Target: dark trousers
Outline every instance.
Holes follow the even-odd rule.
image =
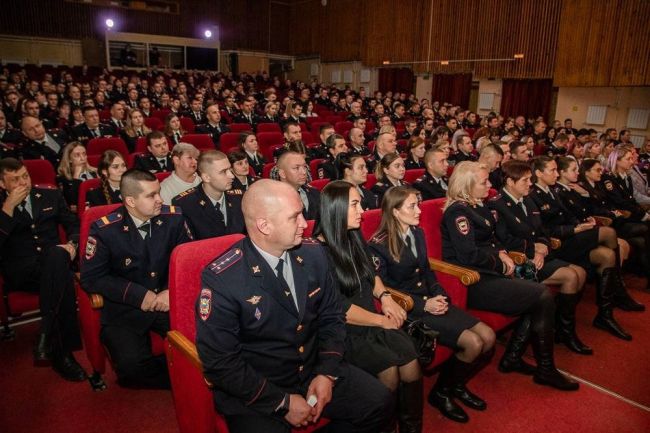
[[[71,351],[81,347],[81,343],[73,276],[71,269],[71,259],[69,253],[62,248],[55,246],[48,249],[43,255],[25,258],[16,263],[5,263],[3,271],[8,290],[34,292],[39,294],[39,303],[42,316],[41,332],[50,334],[52,338],[53,350],[64,352]]]
[[[102,327],[101,338],[109,353],[117,374],[119,383],[125,387],[143,388],[170,389],[170,381],[165,356],[152,354],[150,331],[155,332],[164,337],[170,328],[168,313],[156,313],[156,317],[149,330],[137,330],[117,325],[107,325]]]
[[[335,384],[331,402],[324,408],[322,416],[330,420],[329,424],[319,431],[337,433],[377,433],[387,427],[393,415],[394,409],[394,401],[391,392],[373,376],[354,366],[346,365],[344,369],[345,373]],[[287,433],[291,431],[291,426],[281,416],[247,415],[226,416],[230,433]],[[309,384],[307,383],[304,388],[294,391],[304,396]]]

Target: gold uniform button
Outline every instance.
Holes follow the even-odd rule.
[[[426,301],[428,298],[428,296],[423,296],[423,300]]]
[[[300,346],[298,349],[299,352],[302,353],[304,352],[304,346]]]
[[[298,367],[298,371],[301,372],[302,372],[304,368],[305,367],[301,365]]]
[[[417,284],[417,287],[421,287],[422,285],[421,281],[420,283],[419,281]]]
[[[34,225],[33,223],[31,226],[32,229],[35,229],[36,227],[35,223]]]
[[[303,327],[303,325],[301,324],[299,324],[296,329],[298,332],[302,331]]]
[[[417,267],[415,270],[416,273],[419,273],[420,271],[419,267],[418,269]]]
[[[36,247],[36,249],[38,252],[42,251],[42,248],[40,247]]]
[[[37,240],[39,237],[36,235],[34,235],[33,238]]]
[[[157,273],[155,272],[151,272],[150,275],[153,279],[154,278],[157,276]]]

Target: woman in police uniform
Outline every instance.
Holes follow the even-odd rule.
[[[315,233],[320,241],[325,245],[340,290],[347,323],[346,347],[345,356],[347,361],[375,376],[393,392],[397,391],[399,428],[400,432],[418,433],[422,432],[422,376],[414,345],[406,333],[400,330],[407,313],[394,302],[379,278],[375,276],[374,269],[366,251],[367,247],[359,229],[362,215],[361,198],[355,187],[346,181],[333,181],[321,191],[320,204],[321,219]],[[383,314],[378,314],[375,305],[375,298],[381,302]]]
[[[441,230],[443,260],[475,269],[481,274],[480,281],[468,287],[467,307],[501,313],[511,316],[522,316],[512,336],[498,368],[504,372],[514,371],[534,376],[535,382],[564,390],[575,390],[579,387],[577,383],[564,376],[555,368],[553,355],[554,311],[553,296],[544,285],[528,280],[508,278],[514,273],[514,263],[495,236],[495,221],[491,212],[482,202],[488,195],[490,187],[488,166],[477,162],[465,161],[457,165],[450,179]],[[523,362],[522,357],[530,336],[537,365],[536,370]]]
[[[599,279],[597,286],[597,296],[598,312],[593,322],[594,326],[604,330],[621,339],[631,340],[631,336],[623,330],[613,317],[614,298],[620,276],[620,260],[618,242],[615,231],[609,227],[597,227],[595,221],[591,216],[583,221],[578,220],[569,212],[560,198],[559,188],[566,188],[561,185],[555,186],[558,177],[556,161],[546,156],[538,156],[533,161],[533,172],[535,183],[530,195],[541,212],[542,222],[548,233],[562,241],[562,245],[557,251],[557,256],[566,261],[588,269],[591,265],[595,266]]]
[[[371,191],[378,197],[378,201],[380,204],[384,194],[390,187],[404,185],[408,185],[403,181],[406,169],[404,161],[397,153],[390,153],[383,156],[376,165],[375,170],[375,175],[377,180],[376,184],[372,186]]]
[[[579,354],[590,355],[594,352],[580,340],[576,333],[575,311],[587,276],[585,269],[554,257],[550,247],[551,243],[543,227],[539,209],[528,195],[530,191],[532,174],[529,164],[523,161],[511,160],[502,165],[504,184],[499,195],[489,201],[488,205],[497,219],[496,234],[500,242],[510,251],[517,251],[525,254],[536,270],[535,279],[545,285],[560,285],[560,292],[556,298],[556,341],[564,344],[571,350]]]
[[[447,417],[455,421],[468,422],[468,415],[452,398],[457,397],[464,405],[477,410],[486,410],[486,403],[467,389],[466,384],[484,359],[488,359],[495,340],[494,330],[451,303],[448,295],[438,282],[428,263],[428,256],[423,230],[418,227],[421,212],[418,205],[418,191],[405,185],[388,189],[382,203],[382,218],[379,228],[370,243],[377,272],[385,284],[410,294],[414,301],[414,308],[409,314],[410,320],[420,320],[439,333],[439,343],[456,350],[455,356],[444,365],[436,383],[429,395],[428,401]]]

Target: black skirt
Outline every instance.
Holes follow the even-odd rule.
[[[598,246],[598,228],[594,228],[577,234],[562,240],[562,244],[560,248],[554,252],[555,257],[580,266],[586,269],[590,267],[589,253]]]
[[[537,273],[537,279],[540,283],[544,281],[550,277],[559,269],[563,267],[567,267],[571,264],[560,259],[554,259],[552,258],[548,260],[545,260],[544,265]]]
[[[427,325],[434,330],[439,332],[438,342],[443,345],[458,351],[459,347],[457,343],[462,332],[473,327],[480,321],[463,310],[453,305],[449,305],[448,311],[443,315],[433,315],[429,313],[423,312],[423,314],[415,314],[409,313],[409,318],[414,319],[420,319]]]
[[[467,304],[468,308],[490,311],[512,316],[518,316],[527,312],[539,299],[544,291],[547,290],[545,286],[539,283],[528,280],[516,279],[490,274],[481,273],[480,281],[472,285],[468,286],[468,295]]]
[[[375,376],[379,373],[391,367],[404,365],[418,358],[412,339],[402,330],[390,330],[374,326],[361,326],[347,325],[347,331],[345,357],[347,362]]]

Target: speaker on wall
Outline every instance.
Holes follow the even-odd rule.
[[[229,54],[229,57],[230,69],[233,75],[234,76],[238,75],[238,54],[234,52]]]

